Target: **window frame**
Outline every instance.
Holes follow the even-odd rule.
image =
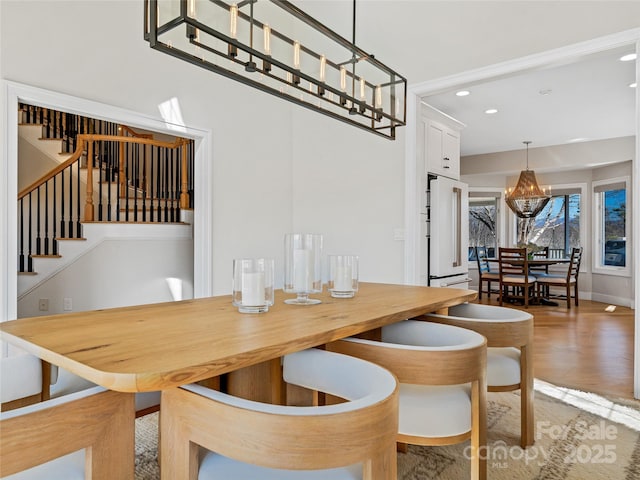
[[[579,231],[580,246],[585,250],[587,235],[586,233],[590,226],[586,224],[590,219],[590,215],[583,213],[587,211],[586,204],[587,183],[575,183],[573,184],[550,184],[549,186],[552,196],[554,195],[554,191],[563,190],[579,190],[580,196],[580,233]],[[510,244],[514,246],[517,244],[517,216],[507,207],[508,213],[510,216],[509,220],[510,230]],[[583,273],[586,269],[586,262],[582,262],[580,270]]]
[[[631,176],[622,176],[593,181],[592,186],[593,220],[592,218],[593,232],[593,266],[592,273],[616,276],[631,277],[631,265],[630,246],[632,239],[630,238],[631,228],[630,221],[633,217],[629,213],[632,206],[630,185],[631,187]],[[603,192],[596,192],[596,188],[620,183],[624,183],[625,187],[625,205],[626,210],[625,219],[625,266],[603,265],[603,229],[601,228],[603,215]]]
[[[504,219],[505,211],[510,209],[506,205],[504,197],[504,189],[501,187],[473,187],[469,186],[469,201],[470,201],[472,193],[477,194],[482,194],[483,197],[496,197],[496,249],[502,245],[501,240],[505,237],[504,226],[505,224]],[[471,270],[477,270],[477,262],[473,261],[469,261],[468,268]]]

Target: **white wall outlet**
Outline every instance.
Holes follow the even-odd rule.
[[[394,232],[394,240],[397,241],[401,241],[405,240],[405,232],[403,228],[395,228],[393,234]]]
[[[72,306],[72,298],[68,298],[66,296],[63,300],[63,310],[66,311],[72,311],[73,307]]]
[[[43,298],[44,299],[39,299],[39,310],[42,311],[48,311],[49,309],[49,299]]]

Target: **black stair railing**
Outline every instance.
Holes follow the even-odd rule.
[[[19,237],[18,270],[22,272],[33,272],[33,258],[42,255],[58,255],[58,239],[82,239],[82,222],[100,221],[119,222],[179,222],[181,209],[193,208],[192,182],[194,142],[180,138],[172,142],[154,140],[151,135],[128,136],[136,133],[126,127],[120,127],[117,131],[126,135],[80,134],[76,136],[76,149],[72,156],[18,194]],[[86,169],[86,188],[81,188],[81,172]]]

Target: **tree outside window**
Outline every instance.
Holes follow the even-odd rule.
[[[609,266],[626,266],[626,189],[615,189],[602,192],[604,209],[602,226],[603,230],[604,247],[603,264]]]
[[[489,198],[469,198],[469,260],[475,260],[475,247],[487,247],[487,256],[492,257],[496,255],[497,233],[497,198],[493,197]]]
[[[524,219],[518,217],[518,246],[527,246],[531,252],[548,246],[551,251],[561,252],[563,256],[568,256],[572,248],[580,246],[580,193],[570,193],[562,195],[554,195],[542,211],[534,218]]]

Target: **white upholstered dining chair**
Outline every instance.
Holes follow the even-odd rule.
[[[132,394],[109,391],[101,387],[94,387],[35,404],[0,413],[0,477],[4,480],[98,480],[133,479],[134,459],[134,399]],[[8,402],[24,397],[26,392],[41,391],[41,360],[27,353],[12,357],[0,358],[0,376],[2,380],[2,402]],[[37,374],[32,376],[16,376],[11,372],[29,372]]]
[[[8,385],[0,391],[0,410],[6,411],[40,402],[45,400],[58,398],[96,386],[96,384],[64,369],[51,364],[27,353],[22,353],[3,358],[2,371],[2,386]],[[160,391],[151,392],[139,392],[135,394],[135,402],[136,418],[160,410]],[[1,392],[12,392],[11,400]]]
[[[298,407],[268,404],[244,399],[194,384],[163,391],[160,429],[161,451],[172,455],[161,455],[161,477],[173,480],[203,480],[224,479],[245,480],[341,479],[394,480],[397,474],[395,438],[398,426],[398,386],[394,376],[379,366],[351,357],[316,349],[309,349],[284,356],[283,362],[283,378],[288,383],[327,393],[347,401],[331,405]]]
[[[452,326],[413,320],[406,320],[382,327],[380,341],[352,337],[327,344],[327,349],[364,359],[379,364],[394,373],[400,382],[398,442],[419,445],[450,445],[470,440],[471,479],[486,479],[486,458],[481,452],[486,443],[486,341],[483,336],[473,331]]]
[[[448,315],[428,314],[417,318],[421,320],[446,324],[473,330],[483,335],[487,340],[487,384],[489,392],[511,391],[520,389],[521,403],[521,444],[523,448],[533,445],[535,436],[534,418],[533,359],[533,316],[526,312],[512,308],[470,303],[449,307]]]

